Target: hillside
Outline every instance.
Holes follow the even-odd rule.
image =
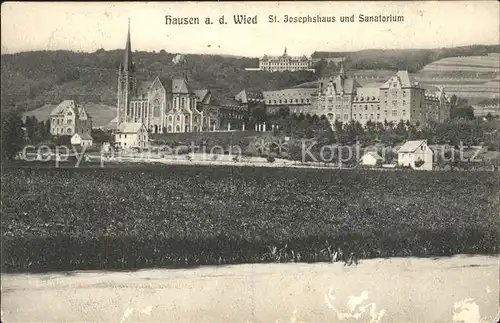
[[[116,72],[122,57],[122,50],[108,51],[100,50],[93,53],[79,53],[67,51],[49,51],[27,52],[2,56],[1,66],[2,70],[1,76],[2,86],[1,101],[2,109],[14,108],[24,112],[40,108],[46,104],[56,104],[65,99],[73,98],[85,103],[89,102],[116,105]],[[257,59],[208,55],[185,55],[186,64],[174,64],[172,60],[176,54],[163,52],[158,53],[150,52],[135,52],[134,56],[139,80],[151,80],[157,75],[164,77],[181,77],[186,75],[193,88],[208,88],[220,95],[234,95],[244,88],[253,90],[276,89],[295,85],[315,79],[314,72],[277,73],[259,72],[248,72],[244,69],[258,64]]]
[[[151,80],[157,75],[165,77],[174,77],[187,76],[193,88],[209,88],[218,96],[232,96],[244,88],[251,90],[271,90],[295,86],[308,82],[311,86],[317,77],[335,74],[339,68],[334,61],[321,60],[322,57],[345,57],[349,72],[365,84],[383,82],[399,68],[415,71],[412,75],[422,83],[445,85],[449,91],[479,100],[493,98],[497,95],[499,83],[499,69],[497,56],[482,56],[491,53],[500,51],[500,46],[471,46],[447,49],[425,50],[365,50],[356,52],[332,53],[314,52],[313,57],[320,60],[316,62],[316,74],[311,72],[299,72],[271,73],[262,71],[256,72],[245,71],[245,67],[255,67],[258,63],[256,58],[209,55],[185,55],[186,64],[175,64],[171,61],[177,53],[157,52],[134,52],[134,58],[138,71],[138,80]],[[24,112],[36,110],[34,116],[49,108],[46,104],[58,104],[64,99],[76,99],[83,103],[101,104],[107,108],[95,110],[94,121],[102,115],[106,120],[110,109],[116,105],[116,71],[122,57],[122,50],[99,50],[93,53],[88,53],[65,51],[42,51],[26,52],[1,56],[2,80],[1,105],[3,110],[14,109]],[[448,58],[453,54],[469,57]],[[463,90],[465,84],[468,90]]]

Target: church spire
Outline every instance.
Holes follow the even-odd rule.
[[[341,63],[340,73],[339,73],[344,79],[346,76],[344,66],[344,65],[345,64]]]
[[[284,56],[287,56],[287,47],[285,47],[284,52]]]
[[[128,31],[124,55],[123,66],[123,70],[125,71],[132,72],[133,67],[132,64],[132,53],[131,46],[130,27],[130,19],[129,17],[128,24]]]

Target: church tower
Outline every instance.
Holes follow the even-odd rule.
[[[129,18],[128,31],[123,61],[120,65],[118,72],[117,115],[117,128],[122,123],[130,121],[130,101],[136,94],[136,81],[135,66],[132,61],[131,39],[130,34],[130,20]]]

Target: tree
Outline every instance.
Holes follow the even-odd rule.
[[[13,159],[17,153],[22,149],[24,141],[24,132],[22,128],[23,124],[21,116],[19,112],[15,111],[10,111],[8,112],[3,112],[1,115],[1,123],[2,127],[1,146],[2,159]]]
[[[457,99],[458,99],[456,95],[454,93],[450,98],[450,107],[452,108],[456,107],[457,103]]]

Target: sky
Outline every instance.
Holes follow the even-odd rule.
[[[130,17],[132,46],[133,50],[148,51],[164,50],[171,53],[191,53],[222,54],[253,57],[282,54],[286,45],[289,55],[309,55],[315,51],[349,51],[366,49],[427,48],[449,47],[476,44],[500,44],[500,6],[498,1],[392,2],[322,2],[137,2],[41,2],[3,2],[1,9],[1,54],[38,50],[67,50],[93,52],[101,48],[108,50],[125,48],[128,21]],[[336,23],[284,23],[284,15],[295,16],[336,16]],[[402,15],[405,22],[391,23],[364,23],[357,21],[360,14],[369,15]],[[200,25],[166,25],[166,14],[175,17],[199,17]],[[237,25],[232,21],[235,14],[245,14],[251,17],[257,16],[257,24]],[[340,16],[355,16],[356,22],[339,22]],[[281,22],[268,23],[268,15],[276,15]],[[217,24],[222,14],[229,23],[224,25]],[[205,17],[209,17],[214,21],[213,25],[205,25]]]

